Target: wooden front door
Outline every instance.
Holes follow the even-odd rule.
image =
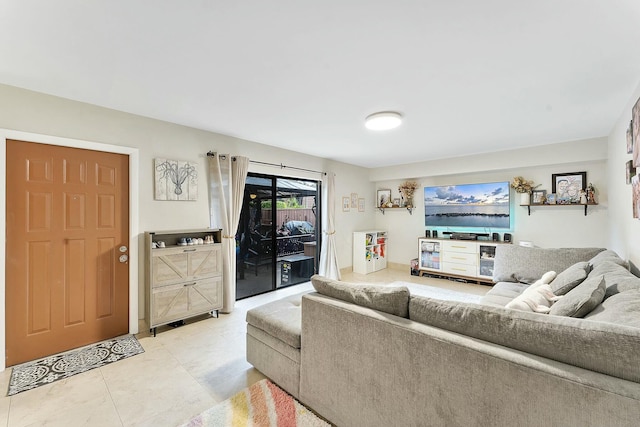
[[[118,154],[20,141],[7,140],[6,243],[6,365],[10,366],[128,333],[129,293],[129,250],[128,156]]]

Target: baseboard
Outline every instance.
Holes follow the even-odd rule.
[[[411,268],[410,264],[388,262],[387,264],[387,268],[389,269],[398,270],[402,271],[403,270],[409,273]],[[340,271],[341,275],[350,274],[354,271],[353,270],[352,266],[348,266],[350,267],[341,268]]]

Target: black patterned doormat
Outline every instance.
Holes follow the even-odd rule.
[[[7,395],[9,396],[47,384],[121,360],[144,352],[143,348],[133,335],[126,335],[75,350],[47,357],[40,360],[25,363],[13,367]]]

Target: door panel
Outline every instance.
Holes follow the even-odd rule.
[[[7,141],[7,217],[6,268],[7,366],[42,357],[128,333],[129,287],[129,264],[119,262],[119,247],[129,245],[128,215],[128,156],[117,154],[19,141]]]

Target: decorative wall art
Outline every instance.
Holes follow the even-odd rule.
[[[633,146],[632,150],[633,156],[633,166],[636,167],[640,166],[640,100],[639,98],[632,109],[632,142]]]
[[[377,207],[391,207],[391,190],[389,189],[384,189],[380,190],[377,190]]]
[[[344,212],[348,212],[350,209],[350,198],[345,196],[346,197],[342,197],[342,211]]]
[[[626,182],[627,184],[631,184],[632,177],[637,174],[636,173],[636,169],[637,168],[633,167],[632,160],[630,160],[626,162]]]
[[[628,154],[632,154],[633,152],[633,121],[634,120],[630,121],[629,126],[626,132],[627,153]]]
[[[351,203],[350,207],[355,210],[358,206],[358,194],[356,193],[351,193]]]
[[[640,175],[635,175],[632,179],[632,202],[633,218],[640,218]]]
[[[542,204],[546,203],[546,190],[533,190],[531,199],[533,204]]]
[[[365,210],[365,198],[359,198],[358,201],[358,211],[360,212],[364,212]]]
[[[157,158],[154,161],[155,183],[155,200],[184,201],[193,201],[197,200],[198,172],[196,163],[189,161],[172,160]]]
[[[552,193],[556,193],[556,204],[578,203],[580,200],[580,190],[586,191],[586,172],[573,172],[571,173],[552,174]]]

